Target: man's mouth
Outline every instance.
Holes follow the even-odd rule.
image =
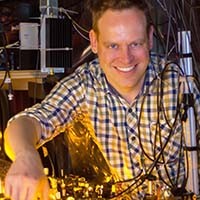
[[[137,66],[135,65],[136,66],[123,67],[114,67],[118,70],[124,72],[128,72],[132,70]]]

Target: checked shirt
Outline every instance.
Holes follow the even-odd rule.
[[[110,165],[115,171],[120,180],[124,180],[131,179],[145,173],[151,173],[161,177],[168,183],[174,184],[178,178],[179,182],[184,173],[184,166],[183,151],[181,151],[181,145],[184,140],[181,119],[182,108],[181,103],[180,74],[180,70],[177,65],[164,62],[161,58],[151,56],[151,60],[146,71],[146,75],[143,87],[140,93],[130,105],[109,85],[103,72],[99,65],[98,58],[77,68],[75,72],[61,80],[52,90],[48,96],[39,104],[27,109],[18,115],[29,115],[35,118],[41,123],[42,127],[41,137],[37,144],[43,144],[47,138],[52,138],[54,133],[59,131],[65,129],[66,125],[72,122],[77,113],[83,112],[87,114],[97,140],[105,157],[108,161]],[[200,110],[200,97],[198,91],[194,85],[194,102],[195,112],[198,113],[197,118],[199,122]]]

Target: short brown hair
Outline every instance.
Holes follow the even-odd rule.
[[[150,12],[150,10],[147,4],[144,0],[88,0],[87,2],[87,6],[90,11],[92,15],[92,27],[95,32],[98,33],[98,28],[97,24],[99,19],[100,19],[104,12],[108,10],[109,9],[114,10],[118,10],[129,9],[133,7],[134,7],[144,12],[147,22],[147,33],[149,30],[149,28],[152,23]]]

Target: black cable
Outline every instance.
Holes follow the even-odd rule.
[[[155,21],[155,24],[153,24],[155,34],[154,32],[154,35],[158,42],[157,41],[156,44],[156,52],[159,52],[159,45],[158,43],[159,41],[161,46],[163,52],[164,52],[165,46],[165,42],[163,37],[161,33],[159,27],[161,26],[158,24],[158,20],[160,17],[159,18],[158,13],[157,11],[159,10],[158,5],[155,0],[154,3],[153,8],[154,6],[156,11],[155,14],[155,20],[152,20],[152,22]],[[167,20],[166,23],[168,22]]]
[[[158,75],[159,77],[160,78],[156,77],[151,83],[150,85],[149,83],[149,89],[150,87],[154,82],[154,81],[158,80],[157,81],[161,80],[160,75]],[[149,154],[144,151],[145,156],[147,156],[149,160],[150,159],[152,162],[154,159],[155,158],[151,158],[147,155]],[[145,95],[144,93],[144,99],[143,97],[142,106],[144,104],[145,98],[149,91],[148,89]],[[140,112],[139,120],[140,119],[141,119],[142,112]],[[157,97],[160,98],[160,94],[158,92],[157,95],[158,93]],[[161,108],[157,108],[157,109],[159,112]],[[161,88],[161,86],[158,86],[157,89]],[[171,63],[173,62],[169,63],[166,65],[166,66],[170,64],[173,64]],[[158,100],[157,100],[157,102],[160,102]],[[157,103],[157,104],[158,105],[160,104]],[[140,135],[140,130],[139,133]],[[139,121],[140,123],[140,120]],[[168,123],[169,125],[169,122]]]
[[[178,74],[179,77],[178,78],[180,81],[180,76],[183,76],[184,74],[183,70],[181,68],[177,63],[173,62],[168,62],[165,66],[161,73],[160,72],[160,77],[162,81],[163,79],[164,73],[170,72],[174,72]],[[171,129],[173,127],[171,126],[169,121],[166,115],[166,113],[165,108],[163,102],[164,104],[163,100],[162,102],[160,102],[162,106],[162,110],[164,115],[164,118],[167,124]],[[173,66],[171,65],[178,67],[178,68],[176,71],[175,69],[167,70],[168,65],[169,66]],[[161,87],[160,85],[162,93],[161,96],[163,96],[163,92],[162,89],[164,88],[162,82],[161,85],[162,83]],[[179,100],[177,103],[177,108],[178,106],[178,104]]]
[[[177,187],[178,183],[180,168],[180,163],[181,161],[179,156],[178,169],[176,179],[177,180],[175,184],[176,185],[172,184],[173,186],[174,188],[174,186]],[[182,151],[183,147],[182,145],[183,143],[182,138],[184,137],[181,137],[180,145],[181,143],[181,145],[179,153],[180,157],[182,155],[183,157]],[[184,189],[186,185],[186,180],[184,179],[182,183],[182,186],[180,188]],[[177,114],[180,113],[181,113],[180,109],[180,105],[179,107],[177,103]],[[165,120],[167,120],[165,113],[165,108],[164,110],[163,108],[164,117],[165,115]],[[167,169],[165,165],[163,166],[165,166],[165,170],[167,174],[169,174]],[[164,155],[163,156],[163,160],[165,160]],[[169,180],[170,180],[170,176],[168,175]],[[164,88],[162,85],[161,88]],[[176,102],[180,102],[179,100]],[[173,127],[172,125],[171,130]],[[187,175],[186,178],[188,177]],[[165,182],[164,179],[163,181]],[[172,183],[171,180],[170,182]],[[161,79],[163,79],[162,77]],[[162,107],[164,108],[164,106]],[[162,147],[162,144],[161,145]],[[188,162],[188,159],[187,160]],[[165,161],[164,162],[165,164]]]
[[[159,162],[160,157],[163,156],[163,152],[170,139],[173,132],[172,130],[171,133],[169,135],[168,140],[161,146],[163,147],[157,156],[158,157],[154,156],[154,159],[152,159],[153,162],[146,171],[148,172],[145,175],[134,178],[133,180],[135,179],[134,183],[133,183],[124,190],[113,197],[118,197],[126,193],[127,195],[127,192],[130,193],[135,190],[144,183],[144,182],[152,172],[153,170]],[[150,82],[149,89],[151,85],[156,81],[158,77],[155,77],[151,83]],[[126,183],[124,182],[132,181],[130,180],[132,179],[128,180],[121,181],[121,183]],[[145,95],[143,96],[146,96],[148,93],[148,89]],[[141,145],[141,148],[143,148],[143,145]],[[151,159],[148,155],[147,153],[147,157],[149,157]],[[141,116],[138,118],[141,119]],[[144,101],[145,97],[143,98],[143,99]],[[177,72],[176,69],[175,72]],[[139,122],[138,126],[140,124]],[[142,152],[145,153],[145,151]],[[140,113],[142,113],[141,111]],[[141,140],[140,141],[141,143]]]
[[[177,110],[175,120],[172,126],[170,124],[168,121],[167,117],[165,113],[166,112],[165,109],[164,104],[163,106],[164,101],[161,101],[160,103],[162,107],[162,109],[164,116],[165,120],[169,126],[173,134],[173,128],[176,123],[177,117],[178,116],[180,112],[180,108],[178,107],[180,107],[178,102],[180,101],[178,99],[177,101]],[[172,181],[169,174],[168,170],[165,164],[166,163],[165,158],[165,157],[166,156],[162,155],[162,159],[164,164],[166,174],[171,184],[171,187],[174,187],[175,186]],[[163,80],[164,73],[170,72],[171,71],[175,71],[173,70],[167,70],[165,69],[161,74],[161,79]],[[161,84],[161,100],[163,97],[163,87],[164,89],[162,82]],[[176,179],[176,181],[178,185],[179,173],[179,167],[178,167],[177,175]],[[181,154],[182,144],[182,136],[181,139],[180,144],[181,144],[179,156]],[[161,133],[160,135],[159,133],[160,137],[160,146],[162,147]],[[179,159],[178,166],[181,166],[180,165],[180,161]],[[165,180],[162,181],[166,184],[167,184]],[[161,174],[160,177],[162,180]],[[160,129],[159,132],[160,134]],[[178,79],[179,81],[179,78]],[[179,95],[179,92],[178,93]],[[180,160],[180,157],[179,158]]]
[[[113,197],[118,197],[128,192],[130,193],[136,189],[143,184],[146,179],[147,178],[150,173],[151,175],[151,173],[158,161],[159,156],[158,155],[157,159],[154,160],[152,165],[147,169],[148,173],[143,176],[137,178],[132,179],[134,180],[135,179],[135,182],[133,183],[128,187],[124,190],[118,194]],[[150,85],[154,83],[155,80],[157,80],[157,78],[156,76],[150,84],[149,87],[150,89]],[[124,183],[128,181],[127,180],[123,181],[120,182]],[[147,92],[145,96],[149,93]],[[141,147],[142,148],[143,148],[142,144]],[[139,183],[137,182],[142,181]],[[143,152],[145,152],[144,150]],[[139,118],[140,120],[140,117]],[[133,187],[134,186],[136,187]]]
[[[7,78],[8,71],[6,70],[4,74],[3,80],[2,81],[0,85],[0,89],[4,86],[6,78]]]
[[[118,181],[114,183],[114,185],[119,184],[121,184],[129,182],[134,181],[133,183],[128,186],[126,187],[128,188],[126,188],[120,192],[116,194],[111,196],[110,199],[117,198],[115,197],[120,197],[120,196],[125,194],[126,193],[127,195],[127,192],[130,193],[136,189],[143,184],[146,179],[145,178],[141,178],[142,170],[141,170],[139,174],[135,177],[133,179],[129,179],[121,181]],[[141,181],[141,183],[137,183],[140,181]],[[132,187],[135,186],[134,188]]]
[[[161,109],[163,112],[165,119],[169,125],[170,129],[170,132],[172,132],[168,135],[173,135],[174,130],[173,129],[174,125],[175,126],[177,119],[177,118],[179,114],[179,101],[177,101],[177,110],[174,122],[171,127],[170,124],[168,121],[167,117],[165,113],[165,108],[163,104],[164,103],[163,99],[164,93],[163,89],[164,89],[163,81],[162,80],[161,82],[160,88],[161,90],[161,94],[160,92],[161,97],[161,101],[159,103],[160,106],[162,106],[162,109]],[[166,163],[165,156],[166,155],[162,154],[162,158],[166,174],[171,185],[172,188],[173,187],[175,186],[169,174],[169,172],[165,164]],[[163,145],[160,126],[159,124],[159,131],[158,131],[160,142],[161,150],[163,147]],[[165,79],[164,78],[165,73],[172,71],[170,70],[165,71],[163,70],[160,76],[161,78],[161,80]],[[163,179],[163,181],[166,185],[170,186],[167,182]],[[179,95],[179,90],[178,93]],[[180,164],[179,162],[178,165]],[[178,79],[179,81],[179,78]],[[181,148],[180,149],[181,151]],[[179,172],[179,169],[178,170]],[[160,176],[161,178],[161,175]]]
[[[161,164],[165,164],[165,161],[163,152],[165,148],[173,133],[173,129],[172,127],[175,125],[176,121],[177,120],[175,120],[173,125],[168,127],[171,127],[171,131],[170,132],[168,136],[168,138],[164,144],[162,144],[161,137],[161,135],[159,135],[160,139],[161,150],[159,155],[156,158],[155,147],[154,145],[154,158],[152,158],[147,154],[149,153],[145,152],[142,144],[140,133],[140,129],[138,131],[138,135],[141,147],[141,148],[143,152],[146,156],[146,157],[152,161],[157,160],[157,164],[156,162],[155,165],[160,163]],[[161,110],[165,113],[164,105],[162,105],[163,100],[162,102],[163,90],[162,92],[163,85],[162,81],[161,81],[160,88],[161,88],[161,92],[157,91],[159,97],[157,101],[158,101],[158,116],[160,115],[159,112]],[[168,64],[167,66],[166,64],[165,68],[160,75],[160,80],[163,80],[162,79],[164,72],[166,73]],[[160,131],[159,120],[159,116],[157,119],[157,126],[158,134]],[[172,183],[171,179],[167,170],[166,171],[166,173],[171,183]],[[167,119],[166,114],[164,114],[166,120],[168,124],[170,124],[168,120]],[[144,103],[146,95],[144,95],[142,106]],[[177,117],[179,113],[179,109],[177,109],[176,115]],[[176,70],[167,70],[169,71],[173,71],[177,73],[179,72]],[[162,157],[163,162],[159,161],[159,158]],[[169,187],[170,185],[165,181],[164,179],[164,183],[166,183]],[[138,127],[140,127],[140,121],[139,119],[139,121]],[[140,119],[141,119],[141,115],[140,114],[139,118]],[[178,173],[177,178],[179,175],[179,170]],[[139,113],[142,114],[142,111]],[[177,107],[179,107],[178,104]],[[173,184],[172,184],[173,186],[175,185]],[[166,167],[164,168],[166,169]],[[179,66],[178,67],[179,69]],[[147,92],[148,94],[148,91]]]
[[[76,1],[72,1],[74,2],[68,5],[67,6],[68,9],[71,8],[75,7],[80,4],[83,4],[85,2],[82,0],[78,0]]]
[[[6,82],[7,80],[8,82],[8,92],[9,92],[8,96],[9,100],[12,100],[13,96],[12,92],[13,90],[13,88],[11,80],[10,71],[10,67],[9,63],[8,54],[6,46],[7,44],[7,40],[5,32],[3,31],[3,27],[0,23],[1,27],[2,31],[1,30],[2,37],[3,49],[5,53],[5,62],[4,64],[5,68],[5,72],[4,77],[0,86],[0,90]]]

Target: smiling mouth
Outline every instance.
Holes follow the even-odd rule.
[[[118,70],[124,72],[128,72],[134,69],[136,66],[131,66],[129,67],[114,67]]]

